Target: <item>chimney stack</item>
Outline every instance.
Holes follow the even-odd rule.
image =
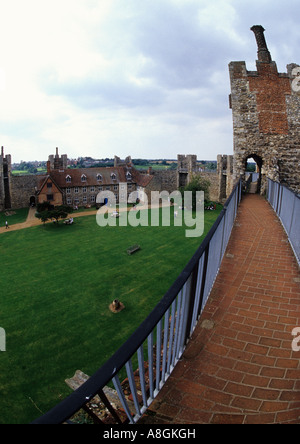
[[[271,63],[272,59],[269,50],[268,50],[264,34],[265,29],[260,25],[255,25],[250,28],[254,33],[256,40],[258,48],[258,61],[265,63]]]

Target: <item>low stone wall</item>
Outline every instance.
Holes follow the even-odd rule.
[[[210,200],[219,202],[220,200],[220,185],[219,174],[216,172],[203,172],[199,173],[202,178],[209,181],[210,182],[209,195]]]
[[[152,172],[153,178],[145,190],[145,191],[149,200],[151,197],[151,191],[159,191],[159,192],[164,190],[170,193],[178,189],[177,186],[177,170],[165,170]],[[210,187],[209,194],[211,200],[219,202],[220,200],[220,180],[218,172],[197,172],[201,177],[210,182]],[[226,182],[225,184],[225,195],[226,193]]]

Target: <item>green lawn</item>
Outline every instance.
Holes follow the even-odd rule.
[[[20,209],[12,210],[7,210],[0,212],[0,227],[6,226],[5,225],[5,221],[7,220],[9,225],[12,225],[25,222],[27,218],[29,209],[29,207]]]
[[[6,331],[6,352],[0,352],[0,423],[27,423],[48,410],[71,392],[64,381],[79,369],[90,375],[123,343],[154,307],[174,281],[200,244],[202,238],[187,238],[184,233],[185,227],[98,227],[95,216],[75,218],[75,223],[71,226],[48,224],[22,230],[3,233],[0,237],[0,252],[2,260],[2,271],[0,275],[1,300],[0,309],[0,326]],[[205,234],[220,212],[220,205],[216,211],[205,212]],[[125,310],[117,314],[110,313],[108,306],[117,297],[125,306]],[[137,243],[141,245],[141,250],[130,256],[126,252],[127,247]]]

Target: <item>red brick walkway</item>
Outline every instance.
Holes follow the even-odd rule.
[[[292,329],[300,326],[300,272],[284,231],[277,217],[267,202],[259,195],[247,195],[241,202],[237,218],[222,265],[206,307],[183,356],[161,392],[152,404],[150,414],[141,421],[154,424],[231,423],[300,423],[300,351],[292,351]]]

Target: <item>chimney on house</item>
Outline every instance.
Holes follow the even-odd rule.
[[[264,34],[265,29],[260,25],[255,25],[250,28],[254,33],[256,40],[258,48],[257,55],[258,53],[258,61],[265,63],[271,63],[272,59],[269,50],[268,50]]]

